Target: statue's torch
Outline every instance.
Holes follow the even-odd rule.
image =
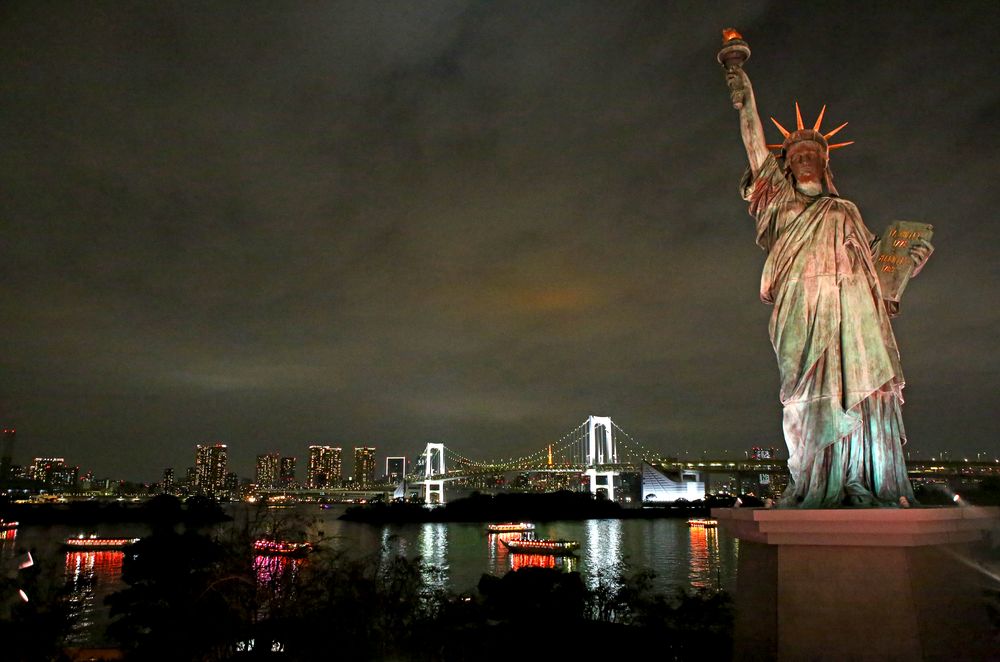
[[[729,75],[739,69],[741,70],[744,63],[749,59],[751,52],[748,44],[742,38],[741,34],[733,28],[726,28],[722,30],[723,36],[723,46],[717,55],[717,59],[727,73],[727,84],[730,90],[731,99],[735,109],[741,109],[743,105],[745,94],[741,76]]]

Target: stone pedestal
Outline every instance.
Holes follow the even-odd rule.
[[[1000,659],[1000,650],[990,636],[983,591],[997,586],[997,581],[977,566],[969,556],[969,544],[981,539],[985,531],[1000,524],[1000,508],[937,508],[838,510],[756,509],[713,509],[712,514],[726,531],[740,539],[736,596],[735,656],[737,660],[976,660]]]

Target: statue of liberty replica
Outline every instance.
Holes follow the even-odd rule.
[[[756,225],[756,242],[767,254],[759,289],[762,301],[774,306],[768,327],[780,374],[780,396],[791,481],[780,503],[784,507],[829,508],[848,506],[909,506],[913,499],[902,449],[906,439],[901,413],[904,379],[890,320],[898,311],[898,301],[886,296],[876,265],[880,260],[880,240],[867,228],[856,205],[838,195],[829,164],[830,152],[853,143],[829,143],[846,123],[824,133],[821,128],[825,105],[811,128],[806,128],[796,102],[796,130],[789,131],[772,118],[784,139],[780,145],[767,145],[752,86],[742,67],[750,49],[735,30],[726,30],[718,60],[724,67],[733,105],[739,112],[740,130],[750,164],[740,187]],[[911,277],[922,269],[934,248],[918,235],[914,242],[896,240]]]

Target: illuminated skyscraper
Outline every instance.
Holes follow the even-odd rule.
[[[311,445],[309,449],[309,461],[307,477],[308,487],[312,488],[337,487],[342,481],[342,449],[338,447]]]
[[[256,461],[256,469],[255,484],[258,489],[274,489],[279,487],[279,481],[281,458],[278,453],[273,452],[268,454],[258,455]]]
[[[239,476],[234,472],[226,472],[224,479],[224,490],[230,498],[238,498],[240,493],[239,484]]]
[[[355,447],[354,452],[354,477],[355,485],[363,488],[374,484],[375,480],[375,468],[376,464],[375,453],[376,448],[370,447]]]
[[[72,490],[76,488],[79,472],[79,467],[72,467],[66,464],[64,458],[48,457],[39,457],[34,459],[29,471],[29,477],[44,484],[46,488],[58,491]]]
[[[761,447],[755,446],[750,449],[749,456],[751,460],[774,459],[778,457],[778,450],[773,447]]]
[[[175,486],[174,470],[172,467],[164,468],[161,489],[162,493],[170,494],[174,492]]]
[[[217,443],[209,445],[197,444],[195,462],[197,491],[204,494],[211,495],[224,491],[227,471],[227,445]]]
[[[296,457],[282,457],[280,462],[279,485],[283,488],[292,488],[296,486]]]
[[[398,482],[404,477],[406,470],[406,458],[402,456],[386,457],[385,474],[387,480],[394,483]]]
[[[187,467],[185,472],[184,489],[189,493],[197,491],[197,467]]]

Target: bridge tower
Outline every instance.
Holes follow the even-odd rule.
[[[615,500],[614,481],[619,474],[617,470],[608,470],[605,465],[613,465],[618,464],[618,454],[612,431],[612,423],[610,417],[589,416],[586,424],[587,428],[587,439],[585,463],[587,467],[584,473],[590,477],[590,492],[596,495],[599,489],[606,489],[608,500]]]
[[[444,486],[446,482],[442,479],[433,479],[434,476],[442,476],[446,474],[445,459],[445,446],[441,443],[428,443],[425,448],[424,455],[425,474],[423,482],[424,486],[424,502],[428,505],[445,503],[445,493]]]

